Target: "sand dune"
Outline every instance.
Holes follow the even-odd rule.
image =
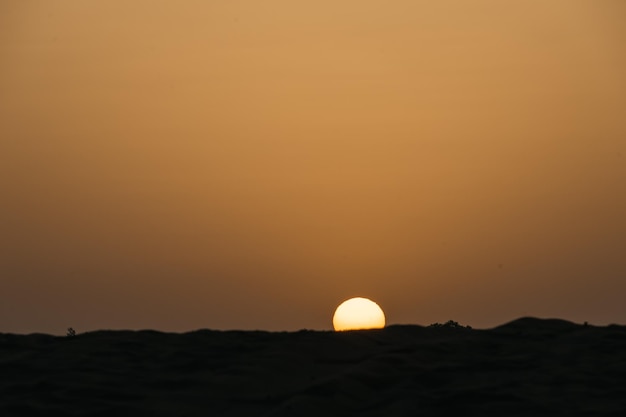
[[[490,330],[439,327],[391,326],[387,329],[339,333],[314,331],[282,332],[201,330],[182,334],[163,333],[155,331],[99,331],[63,337],[38,334],[28,335],[0,334],[0,416],[60,415],[241,416],[427,416],[455,414],[461,416],[559,416],[626,416],[626,326],[595,327],[578,325],[566,321],[523,318]]]

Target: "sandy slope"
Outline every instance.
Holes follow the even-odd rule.
[[[0,415],[61,415],[284,416],[429,416],[434,415],[485,416],[626,415],[626,326],[586,327],[559,320],[523,318],[491,330],[392,326],[382,330],[338,333],[306,331],[283,333],[203,330],[182,334],[171,334],[152,331],[98,331],[70,337],[0,334]]]

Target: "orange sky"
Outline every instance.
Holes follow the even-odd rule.
[[[350,296],[372,297],[385,311],[388,323],[428,324],[451,319],[477,327],[490,327],[524,315],[562,318],[599,324],[626,323],[626,10],[624,1],[415,1],[190,1],[4,1],[0,2],[0,332],[44,332],[62,334],[69,325],[80,331],[104,328],[150,328],[175,332],[199,328],[288,330],[332,328],[333,308]]]

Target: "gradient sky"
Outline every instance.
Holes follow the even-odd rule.
[[[476,327],[491,327],[522,316],[555,317],[598,324],[626,322],[626,1],[347,0],[191,1],[39,1],[3,0],[0,4],[0,332],[63,334],[70,325],[79,332],[104,328],[149,328],[177,332],[200,328],[278,330],[331,329],[333,309],[347,297],[372,297],[385,311],[388,323],[428,324],[452,319]]]

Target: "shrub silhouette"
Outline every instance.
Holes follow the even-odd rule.
[[[434,323],[429,325],[428,327],[438,327],[453,328],[457,328],[472,329],[472,327],[470,326],[465,326],[461,325],[457,322],[452,320],[448,320],[445,324],[439,323]]]

